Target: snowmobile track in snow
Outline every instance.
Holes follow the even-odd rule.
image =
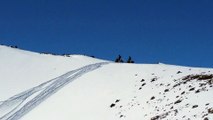
[[[41,103],[46,99],[55,93],[63,87],[69,83],[73,81],[79,77],[87,73],[97,69],[101,67],[103,65],[108,64],[108,62],[100,62],[102,63],[97,63],[88,65],[75,70],[73,70],[69,72],[54,79],[50,80],[35,87],[25,91],[10,98],[4,101],[0,101],[0,120],[17,120],[19,119],[30,111]]]

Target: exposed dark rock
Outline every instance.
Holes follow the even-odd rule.
[[[164,92],[168,92],[169,90],[170,89],[165,89]]]
[[[151,120],[159,120],[160,118],[160,116],[158,115],[153,117],[152,116]]]
[[[152,80],[151,78],[151,82],[153,82],[157,80],[157,78],[153,78]]]
[[[203,120],[209,120],[206,116]]]
[[[213,114],[213,108],[209,108],[208,111],[209,114]]]
[[[139,82],[144,82],[146,80],[143,79]]]
[[[198,93],[202,90],[199,89],[194,92],[197,93]]]
[[[189,91],[191,91],[195,90],[194,86],[193,88],[190,88]]]
[[[150,100],[156,99],[155,98],[153,95]]]
[[[114,108],[116,104],[112,103],[110,106],[112,108],[113,106]]]
[[[194,80],[195,79],[200,80],[204,80],[213,79],[213,74],[205,75],[198,74],[196,75],[189,75],[183,78],[182,80]]]
[[[143,83],[142,86],[146,85],[146,83]]]
[[[193,105],[192,108],[197,108],[199,106],[197,105]]]
[[[183,101],[179,99],[180,100],[175,101],[174,104],[177,104]]]

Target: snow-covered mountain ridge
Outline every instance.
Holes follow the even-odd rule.
[[[165,120],[213,120],[213,69],[207,68],[199,68],[160,64],[135,64],[115,63],[107,61],[79,55],[70,55],[70,57],[57,56],[35,53],[3,46],[0,46],[0,120],[72,120],[70,119],[79,120]]]

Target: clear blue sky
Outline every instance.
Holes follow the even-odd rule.
[[[114,60],[117,55],[121,54],[125,60],[130,55],[138,63],[156,63],[161,62],[169,64],[174,64],[192,66],[213,67],[213,0],[0,0],[0,44],[15,45],[23,49],[39,52],[48,52],[60,54],[66,53],[69,54],[80,54],[93,55],[99,58]]]

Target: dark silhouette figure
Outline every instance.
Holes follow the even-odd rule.
[[[129,59],[128,57],[127,63],[134,63],[134,62],[130,56],[129,55]]]
[[[122,63],[124,62],[122,59],[121,55],[120,55],[116,58],[115,62]]]

